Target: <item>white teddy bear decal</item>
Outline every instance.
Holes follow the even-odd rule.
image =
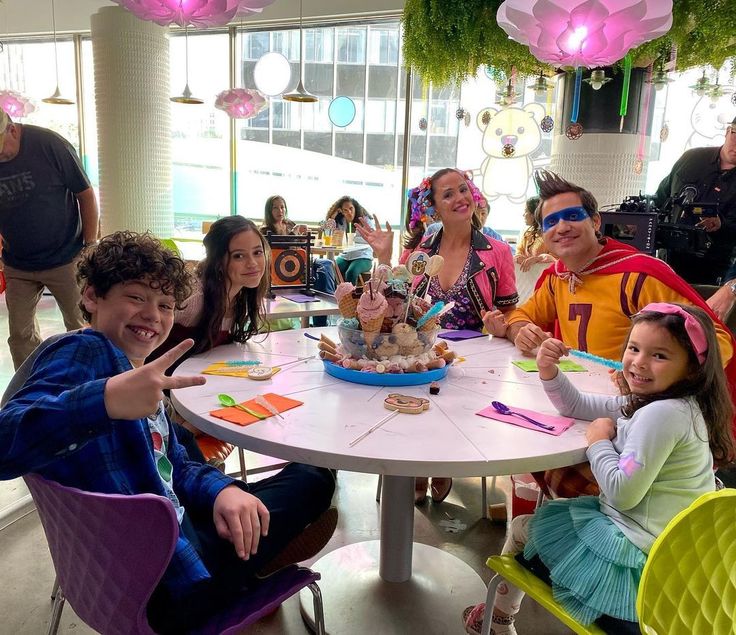
[[[483,133],[482,148],[486,155],[480,167],[481,178],[481,189],[490,202],[504,195],[513,203],[523,202],[527,196],[528,181],[533,171],[533,166],[530,156],[541,144],[541,131],[539,125],[546,113],[543,105],[536,103],[530,103],[523,107],[485,108],[480,111],[477,118],[477,125]]]

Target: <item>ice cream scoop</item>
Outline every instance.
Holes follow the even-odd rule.
[[[337,285],[334,295],[338,303],[339,303],[341,299],[349,295],[355,290],[355,286],[349,282],[344,282]]]

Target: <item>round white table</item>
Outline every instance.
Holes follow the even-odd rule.
[[[585,461],[585,423],[579,422],[557,437],[475,415],[494,400],[555,415],[535,373],[527,373],[509,363],[522,357],[509,341],[484,337],[449,344],[464,360],[450,369],[438,395],[429,395],[429,386],[390,388],[349,383],[328,375],[317,357],[287,368],[266,381],[208,375],[206,385],[173,391],[173,403],[183,416],[208,434],[245,448],[285,460],[338,469],[383,475],[380,540],[347,545],[332,551],[312,566],[323,575],[321,585],[331,633],[356,633],[370,623],[372,632],[393,633],[417,632],[432,633],[457,631],[461,609],[483,597],[486,585],[467,564],[439,549],[413,542],[414,476],[437,475],[455,477],[506,475],[561,467]],[[190,358],[180,365],[175,374],[196,374],[215,361],[253,359],[272,366],[315,356],[317,343],[305,337],[303,330],[290,330],[257,337],[244,346],[230,345]],[[208,412],[218,409],[217,393],[228,393],[239,402],[270,392],[299,399],[303,405],[271,418],[243,427],[211,416]],[[429,410],[419,415],[399,414],[353,447],[348,444],[387,414],[382,402],[390,392],[426,397],[431,401]],[[615,392],[606,368],[582,361],[589,371],[568,374],[579,390],[609,394]],[[307,329],[312,336],[323,332],[337,342],[337,328]],[[311,610],[310,602],[302,602],[303,612]]]

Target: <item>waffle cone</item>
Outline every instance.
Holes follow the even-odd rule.
[[[361,327],[364,332],[379,332],[383,324],[383,315],[379,316],[369,320],[360,319]]]
[[[438,326],[439,322],[437,318],[431,318],[424,323],[422,325],[418,330],[423,332],[435,330]]]
[[[357,308],[359,299],[352,296],[352,294],[348,294],[341,298],[338,305],[341,315],[346,318],[353,318],[357,316]]]

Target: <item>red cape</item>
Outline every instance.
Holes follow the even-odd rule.
[[[674,272],[665,262],[641,252],[629,245],[607,238],[598,258],[595,262],[595,268],[606,267],[599,272],[607,274],[630,273],[642,272],[655,278],[687,299],[690,303],[703,309],[730,337],[733,350],[732,356],[725,369],[732,401],[736,408],[736,341],[732,333],[694,289]],[[549,276],[569,271],[562,261],[557,261],[544,270],[535,285],[535,289],[539,288]],[[556,337],[560,335],[559,326],[555,323],[554,330]],[[732,425],[736,437],[736,418]]]

